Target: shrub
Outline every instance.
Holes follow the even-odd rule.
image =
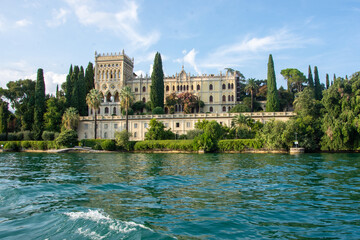
[[[30,141],[22,141],[21,143],[21,147],[25,149],[27,149],[31,148],[32,144],[31,145]]]
[[[116,146],[115,141],[108,139],[106,140],[105,140],[101,143],[101,147],[103,150],[112,151],[116,150]]]
[[[164,149],[171,150],[177,150],[192,151],[193,149],[193,141],[191,140],[149,140],[147,141],[142,141],[136,142],[134,146],[134,150],[160,150]]]
[[[148,131],[145,135],[145,140],[160,140],[173,139],[175,138],[175,134],[169,130],[171,129],[165,130],[165,126],[162,122],[158,121],[155,118],[150,120],[149,127],[150,127]]]
[[[23,136],[22,140],[28,140],[26,141],[30,140],[34,140],[34,134],[32,132],[28,131],[23,131],[25,132],[21,132],[21,133]]]
[[[45,141],[49,141],[54,140],[55,132],[45,131],[44,131],[42,135],[42,139]]]
[[[200,129],[193,129],[195,130],[191,130],[187,131],[187,139],[193,139],[198,136],[202,134],[203,134],[204,131]]]
[[[8,142],[4,145],[4,149],[8,151],[19,151],[20,149],[20,142],[14,141],[10,141],[12,142]]]
[[[86,147],[90,147],[94,149],[95,145],[101,145],[102,142],[106,140],[100,139],[82,139],[80,142],[81,146]]]
[[[128,111],[128,115],[134,115],[134,113],[133,109],[129,108]],[[122,111],[122,115],[126,115],[126,111],[124,108]]]
[[[76,131],[72,130],[66,130],[62,132],[61,132],[58,138],[55,139],[56,144],[60,146],[69,147],[74,147],[78,142],[77,140],[78,136]]]
[[[0,133],[0,141],[6,141],[7,140],[6,135],[6,133]]]
[[[97,142],[94,146],[93,149],[96,150],[103,150],[101,146],[101,143]]]
[[[157,107],[152,110],[152,114],[156,115],[157,114],[164,114],[164,109],[161,107]]]
[[[241,151],[247,148],[254,149],[258,149],[262,147],[262,145],[261,141],[254,139],[230,139],[228,140],[220,140],[218,143],[218,147],[220,151]]]
[[[129,140],[131,136],[131,133],[125,130],[123,130],[123,131],[115,133],[115,139],[116,143],[119,147],[128,151],[130,150]]]
[[[19,135],[16,133],[9,133],[8,135],[8,139],[6,140],[11,141],[18,141],[23,139],[20,138],[19,140]]]

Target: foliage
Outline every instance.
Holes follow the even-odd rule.
[[[138,101],[134,103],[131,107],[135,113],[139,113],[142,112],[145,107],[145,103],[142,101]]]
[[[246,105],[242,103],[240,104],[238,104],[230,110],[230,113],[235,113],[246,112],[250,112],[250,108]]]
[[[251,99],[251,103],[250,108],[252,113],[254,110],[254,96],[255,96],[258,89],[259,88],[257,84],[256,83],[254,78],[250,78],[252,79],[248,79],[247,83],[245,87],[245,91],[249,93],[250,93]]]
[[[44,131],[42,135],[42,139],[45,141],[50,141],[54,140],[55,136],[55,132],[45,131]]]
[[[140,141],[135,143],[134,150],[140,151],[138,150],[173,150],[192,151],[193,149],[193,141],[191,140],[149,140],[145,141]]]
[[[200,126],[204,128],[204,133],[194,138],[193,142],[194,146],[194,150],[200,150],[202,149],[207,152],[215,151],[217,148],[217,143],[219,139],[223,136],[224,132],[220,124],[215,121],[205,122],[207,120],[203,120],[203,122],[198,122],[198,126],[201,125],[205,124],[205,126]]]
[[[128,112],[127,114],[130,115],[134,115],[134,111],[131,107],[130,109],[129,107]],[[124,108],[122,111],[122,115],[125,115],[126,117],[126,111]]]
[[[159,52],[157,52],[154,59],[153,70],[151,76],[152,83],[151,84],[150,97],[152,105],[152,109],[156,108],[154,107],[159,107],[164,108],[164,76],[161,56]]]
[[[69,71],[68,75],[67,75],[65,84],[64,89],[66,100],[66,107],[70,107],[71,105],[72,96],[73,90],[73,84],[71,80],[71,78],[73,71],[73,67],[71,64]]]
[[[231,125],[234,130],[235,134],[235,138],[245,139],[254,138],[255,134],[256,133],[252,131],[251,126],[255,125],[254,124],[254,120],[248,117],[241,114],[239,114],[239,115],[233,118],[232,121]]]
[[[330,85],[329,79],[329,75],[327,73],[326,76],[326,89],[328,89]]]
[[[110,151],[115,151],[116,149],[116,145],[114,140],[107,139],[105,140],[101,143],[101,147],[103,150]]]
[[[69,130],[76,130],[78,126],[79,120],[79,114],[76,108],[71,107],[67,109],[66,110],[62,117],[62,122],[64,129]]]
[[[219,152],[220,151],[242,151],[245,149],[260,149],[262,146],[262,142],[256,139],[232,139],[230,140],[220,140],[218,143]]]
[[[4,150],[11,151],[19,151],[21,147],[21,146],[20,142],[10,141],[12,142],[7,142],[4,146]]]
[[[175,134],[170,130],[172,129],[165,130],[165,126],[162,122],[158,121],[155,119],[151,119],[149,124],[149,128],[150,127],[148,131],[145,135],[145,140],[160,140],[173,139],[175,138]]]
[[[321,100],[322,98],[322,88],[321,86],[319,77],[318,72],[317,66],[315,66],[314,69],[314,83],[315,99],[317,100]]]
[[[131,88],[128,86],[126,86],[122,88],[119,95],[121,100],[120,99],[120,103],[121,107],[125,109],[126,121],[126,131],[128,131],[128,115],[129,109],[135,98],[133,93],[131,92]]]
[[[39,68],[37,74],[37,79],[35,87],[34,118],[33,128],[35,137],[35,139],[40,139],[41,137],[42,132],[44,128],[44,113],[46,112],[45,93],[45,85],[43,73],[43,69]]]
[[[178,105],[178,98],[176,94],[176,93],[172,92],[174,93],[172,93],[166,97],[165,103],[166,107],[168,107],[170,115],[171,114],[173,114],[175,112],[174,107],[177,103]]]
[[[277,89],[276,84],[276,79],[273,60],[271,53],[269,56],[268,66],[267,81],[267,96],[266,111],[269,112],[275,112],[280,110],[279,106],[279,102]]]
[[[257,139],[262,142],[262,143],[265,148],[272,149],[282,149],[287,147],[288,146],[287,142],[284,142],[283,137],[282,135],[286,128],[286,123],[281,121],[278,121],[273,120],[266,122],[263,127],[257,134],[256,139]]]
[[[91,89],[95,88],[94,81],[94,68],[92,63],[90,62],[89,62],[87,67],[85,71],[85,75],[84,77],[86,89],[86,94],[88,94],[89,93]]]
[[[249,109],[248,113],[249,112],[251,111],[251,103],[253,106],[253,111],[257,111],[262,110],[261,106],[259,102],[253,99],[252,101],[251,98],[252,97],[247,97],[243,98],[243,104],[247,106],[247,109]]]
[[[199,105],[199,101],[198,97],[193,94],[189,92],[182,92],[184,93],[180,93],[177,97],[178,101],[178,103],[182,105],[183,110],[185,114],[191,113],[193,111],[191,110],[195,108]]]
[[[198,136],[199,136],[204,133],[204,130],[200,129],[195,129],[187,131],[186,138],[187,139],[193,139]]]
[[[125,130],[118,132],[115,133],[115,140],[117,145],[123,149],[130,151],[130,141],[131,133]]]
[[[279,97],[279,106],[281,111],[288,111],[292,109],[292,107],[294,99],[294,95],[293,93],[286,90],[281,86],[278,91]]]
[[[160,107],[156,107],[152,110],[152,114],[156,115],[157,114],[164,114],[164,109]]]
[[[308,73],[308,77],[307,81],[308,83],[308,87],[313,90],[314,90],[314,82],[312,74],[311,66],[309,64]]]
[[[0,133],[5,133],[5,136],[8,132],[8,119],[10,114],[9,113],[8,107],[8,103],[3,101],[0,98]]]
[[[45,130],[49,131],[60,132],[61,128],[61,123],[62,116],[64,112],[65,100],[64,98],[59,98],[51,97],[46,101],[47,109],[47,110],[44,115],[44,124]]]
[[[61,132],[57,138],[55,140],[56,144],[60,146],[67,147],[74,147],[78,142],[77,140],[78,136],[76,131],[72,130],[64,130],[66,131]]]
[[[86,98],[86,102],[89,108],[93,109],[94,113],[94,134],[95,140],[97,137],[97,121],[96,123],[97,117],[97,110],[99,109],[101,101],[101,94],[98,90],[94,89],[93,89],[87,94]]]

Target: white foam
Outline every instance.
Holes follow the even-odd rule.
[[[92,231],[89,229],[82,230],[84,229],[82,228],[78,228],[77,231],[80,235],[84,235],[82,236],[88,237],[94,240],[100,240],[106,237],[106,235],[104,236],[102,236],[94,231]]]
[[[90,210],[90,208],[88,212],[73,212],[65,213],[65,215],[69,216],[71,220],[83,219],[90,220],[98,222],[101,220],[111,220],[111,218],[110,217],[103,214],[97,210]]]

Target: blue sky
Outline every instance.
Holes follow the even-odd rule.
[[[239,70],[248,78],[266,79],[268,55],[272,53],[275,64],[278,86],[286,84],[279,71],[286,68],[297,68],[306,74],[309,65],[318,67],[321,81],[325,82],[325,74],[341,76],[350,75],[360,69],[360,0],[318,0],[314,1],[302,0],[281,1],[203,0],[180,1],[156,0],[123,0],[104,1],[96,0],[14,0],[3,1],[0,11],[0,86],[4,87],[8,81],[28,78],[35,79],[37,68],[44,68],[47,93],[54,93],[56,86],[65,80],[70,64],[86,66],[89,61],[94,62],[94,52],[102,53],[121,52],[123,48],[126,54],[135,59],[134,73],[150,73],[155,53],[159,51],[162,56],[165,75],[172,75],[180,71],[183,63],[186,71],[192,74],[216,74],[228,67]]]

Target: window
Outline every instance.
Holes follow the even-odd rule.
[[[173,91],[175,91],[175,86],[173,86]]]
[[[146,88],[147,87],[143,86],[143,92],[146,92]]]
[[[144,96],[143,99],[142,99],[145,104],[146,102],[146,98]]]
[[[114,107],[113,110],[113,114],[116,115],[116,107]]]
[[[134,128],[137,128],[137,123],[134,123]]]
[[[108,129],[108,124],[104,124],[104,129]]]
[[[232,96],[228,95],[228,101],[231,101],[231,97]]]
[[[114,128],[117,129],[118,128],[118,124],[114,124]]]
[[[228,89],[231,89],[231,86],[229,82],[228,85]]]
[[[109,108],[107,107],[105,107],[105,114],[108,114],[109,112]]]
[[[199,92],[200,89],[200,85],[197,85],[197,89]]]
[[[226,112],[226,108],[225,105],[222,109],[223,112]]]
[[[180,87],[180,91],[182,91],[183,87],[181,85]]]
[[[231,89],[234,89],[234,84],[232,82],[231,86]]]
[[[231,96],[231,101],[234,101],[234,95]]]
[[[135,92],[138,92],[138,88],[135,88]]]
[[[104,133],[104,137],[106,140],[107,136],[107,132]]]
[[[209,98],[209,102],[213,102],[213,96],[210,96]]]
[[[180,127],[180,123],[178,121],[176,124],[176,128],[179,128]]]
[[[147,126],[147,123],[144,123],[144,128],[147,128],[148,124]]]
[[[88,129],[88,124],[84,124],[84,129],[88,130],[86,129]]]
[[[231,108],[229,105],[228,110],[230,113]]]
[[[191,90],[194,90],[194,88],[192,84],[191,86]]]
[[[167,129],[169,124],[167,122],[166,124],[165,122],[165,126]]]
[[[226,85],[224,83],[222,86],[223,91],[225,88],[226,90]]]
[[[189,89],[189,85],[186,86],[187,92]]]
[[[224,94],[222,97],[222,101],[225,102],[226,102],[226,96]]]
[[[169,86],[167,84],[166,89],[167,93],[169,90]]]
[[[137,136],[137,132],[134,132],[134,138],[138,137]]]
[[[210,107],[209,110],[211,112],[213,112],[213,107]]]
[[[84,135],[84,139],[87,139],[87,133],[85,131]]]
[[[187,122],[186,125],[187,128],[190,128],[191,124],[190,122]]]
[[[180,89],[179,85],[178,87],[177,85],[177,91],[181,90]]]
[[[211,83],[209,86],[209,90],[213,90],[213,85]]]

